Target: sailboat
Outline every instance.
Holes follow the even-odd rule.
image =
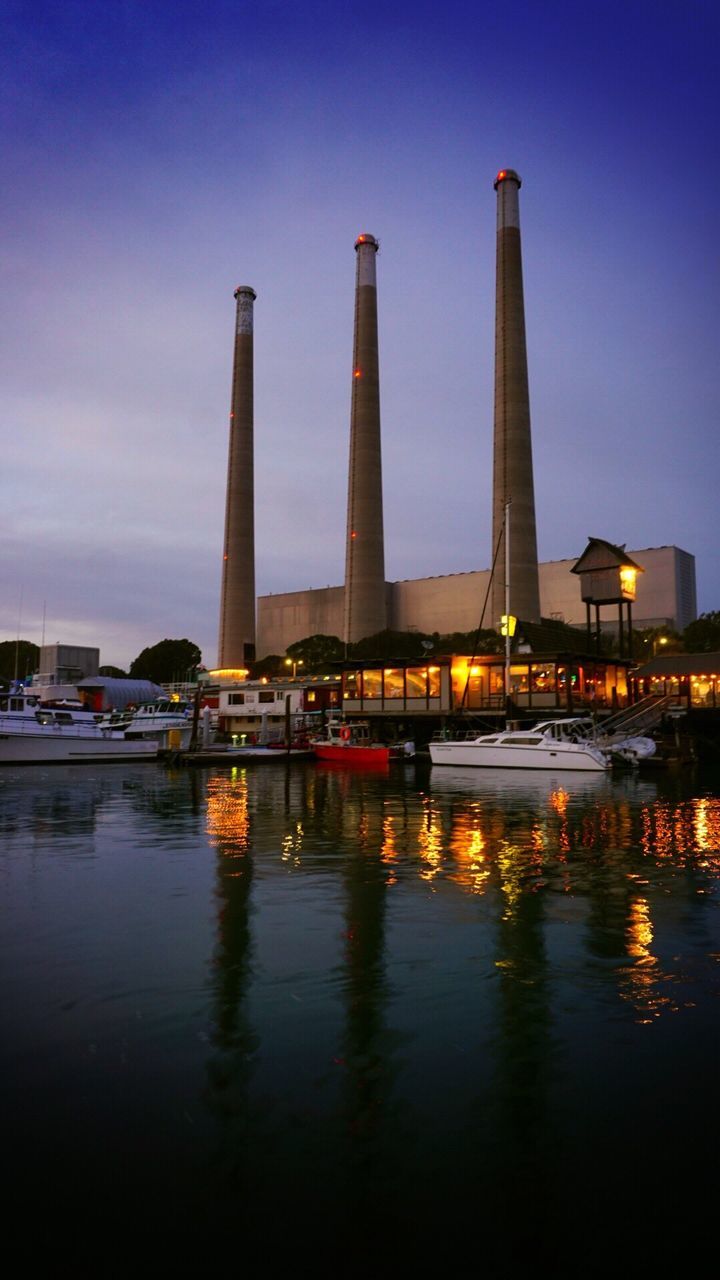
[[[433,740],[429,747],[432,764],[477,768],[502,768],[605,773],[614,763],[635,765],[655,754],[656,746],[651,738],[619,734],[606,734],[587,716],[542,721],[531,728],[509,728],[476,736],[468,735],[451,740]],[[503,620],[505,639],[505,665],[504,688],[506,710],[510,704],[510,653],[514,619],[510,614],[509,502],[505,508],[505,616]]]

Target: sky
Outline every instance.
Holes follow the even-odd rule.
[[[216,659],[236,285],[255,288],[255,491],[256,581],[258,595],[343,583],[356,236],[377,235],[386,576],[392,580],[481,569],[490,563],[495,273],[495,173],[504,166],[519,172],[539,560],[580,556],[590,535],[637,548],[676,544],[696,556],[699,611],[720,609],[720,557],[717,553],[719,179],[717,166],[719,9],[708,0],[398,2],[348,4],[341,0],[113,0],[3,0],[0,25],[0,101],[2,133],[0,415],[3,472],[0,517],[0,638],[99,646],[101,662],[126,667],[142,649],[166,637],[194,640],[209,667]]]

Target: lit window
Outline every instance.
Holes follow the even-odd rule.
[[[382,671],[378,669],[364,670],[362,676],[363,699],[380,699],[382,691]]]
[[[402,699],[404,694],[404,686],[403,673],[402,669],[385,669],[383,674],[384,678],[384,686],[383,690],[385,699]]]

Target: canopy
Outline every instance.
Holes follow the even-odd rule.
[[[167,696],[162,687],[151,681],[97,676],[78,681],[77,691],[92,694],[94,704],[100,694],[102,697],[101,710],[122,710],[130,704],[152,701],[158,698]]]

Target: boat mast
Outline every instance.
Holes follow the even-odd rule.
[[[506,728],[508,721],[510,706],[510,651],[511,647],[510,622],[510,525],[509,521],[511,502],[507,501],[504,509],[505,575],[505,698]]]

